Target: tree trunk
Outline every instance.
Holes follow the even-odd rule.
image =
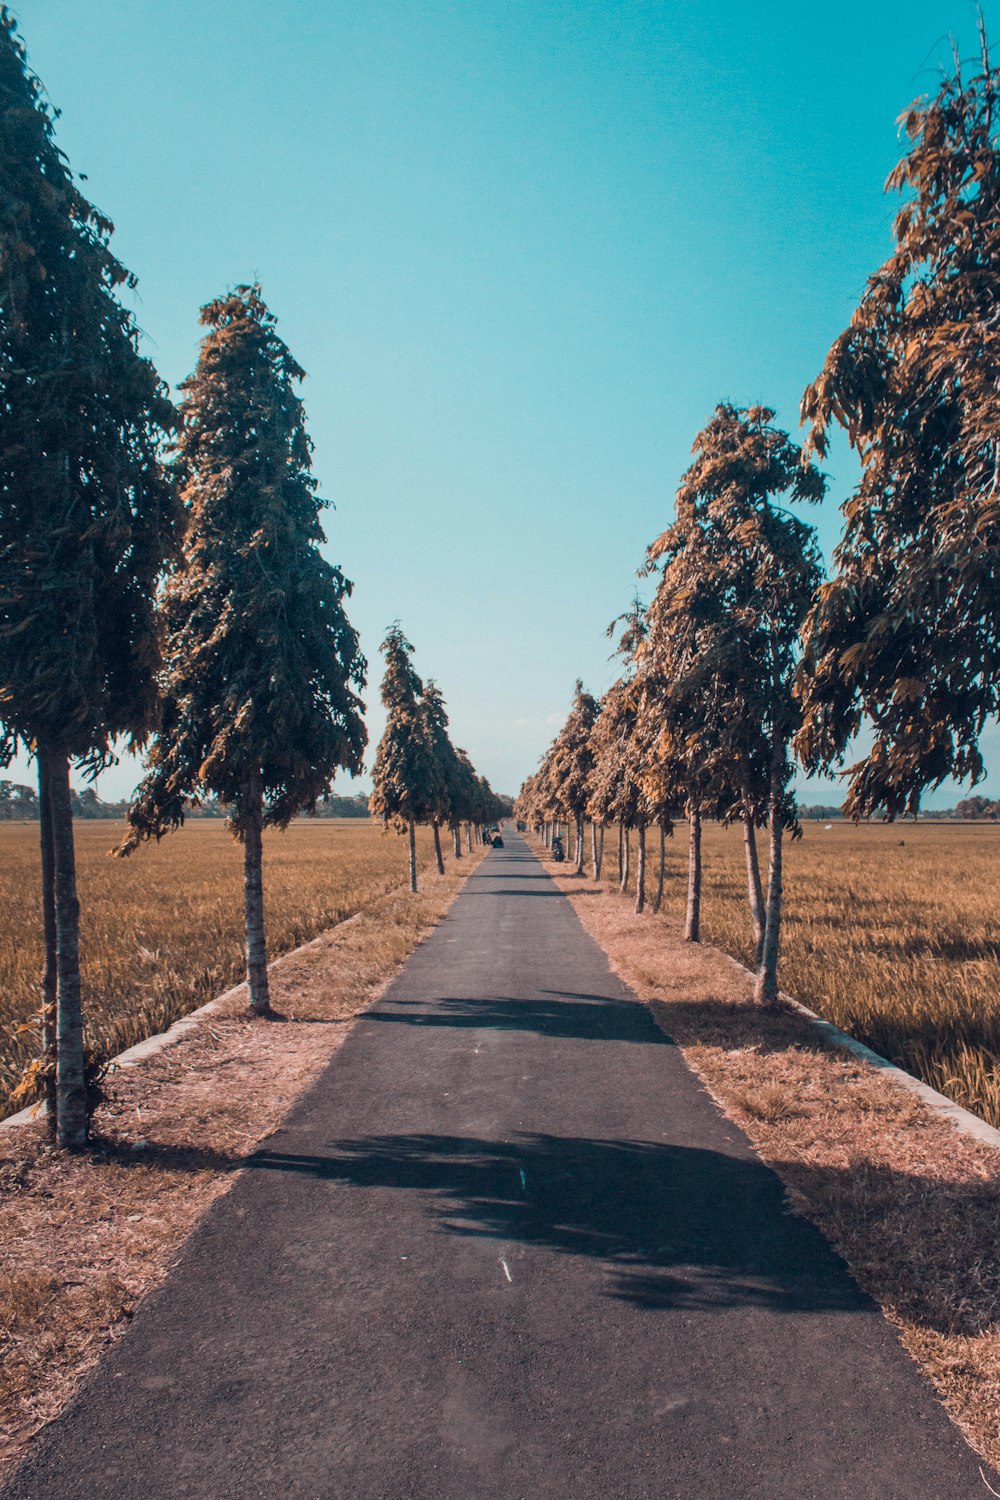
[[[773,1003],[778,999],[777,972],[780,941],[782,890],[782,844],[783,836],[782,795],[784,784],[784,766],[775,752],[772,762],[771,793],[769,801],[769,859],[764,938],[755,989],[755,999],[762,1003]]]
[[[627,894],[631,870],[630,828],[623,824],[623,847],[622,870],[620,888],[623,893]]]
[[[82,1005],[79,960],[79,905],[76,882],[74,840],[70,794],[68,756],[60,749],[40,746],[38,754],[45,757],[52,840],[54,911],[56,939],[56,1032],[57,1064],[56,1087],[56,1125],[58,1145],[70,1150],[85,1147],[88,1135],[87,1101],[84,1067]]]
[[[661,909],[664,890],[665,870],[666,826],[662,818],[659,823],[659,857],[657,886],[652,908],[653,914],[658,914]]]
[[[754,824],[752,817],[746,813],[743,818],[745,851],[748,880],[748,894],[753,926],[755,946],[755,968],[760,968],[765,934],[765,910]]]
[[[453,838],[454,853],[454,857],[459,860],[462,856],[460,826],[458,822],[451,823],[451,830]]]
[[[244,838],[244,880],[247,981],[251,1014],[260,1017],[270,1017],[273,1013],[270,1005],[264,915],[262,868],[262,839],[263,799],[259,771],[254,771],[251,776],[246,789],[247,817]]]
[[[576,874],[580,876],[584,875],[585,843],[585,837],[584,820],[582,815],[577,819],[576,830]]]
[[[48,786],[46,757],[40,752],[37,757],[39,799],[41,888],[43,925],[44,959],[41,980],[41,1055],[45,1071],[44,1094],[46,1109],[46,1125],[49,1136],[55,1139],[57,1124],[56,1072],[57,1051],[56,1038],[57,953],[54,878],[54,855],[52,814]]]
[[[636,887],[636,896],[635,909],[637,914],[642,914],[645,907],[646,848],[646,825],[644,821],[640,820],[638,827],[637,841],[638,845],[637,856]]]
[[[601,866],[601,858],[599,846],[598,831],[596,822],[591,822],[591,848],[594,881],[600,880]]]
[[[473,848],[472,829],[471,822],[467,822],[466,825],[467,851],[471,854]]]
[[[618,865],[617,876],[620,887],[623,883],[624,867],[624,824],[618,823]]]
[[[433,833],[438,874],[444,876],[445,870],[441,845],[439,826],[437,820],[433,820]]]
[[[417,881],[416,847],[415,840],[415,820],[411,817],[408,822],[409,879],[411,892],[416,893],[418,888]]]
[[[700,808],[692,807],[689,814],[689,868],[687,910],[684,937],[687,942],[700,942],[700,911],[702,871],[701,866],[701,819]]]

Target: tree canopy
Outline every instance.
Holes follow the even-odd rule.
[[[360,771],[366,738],[360,696],[367,668],[345,606],[353,585],[319,551],[324,538],[303,410],[294,386],[303,378],[256,286],[241,286],[203,307],[201,320],[208,329],[194,374],[183,385],[183,425],[177,445],[177,473],[188,518],[182,562],[164,590],[161,608],[165,647],[163,718],[148,760],[149,769],[130,812],[131,844],[182,823],[186,797],[213,795],[228,805],[233,831],[242,836],[260,790],[264,826],[284,827],[297,812],[313,809],[338,770]]]
[[[38,768],[45,970],[42,977],[43,1059],[51,1121],[62,1146],[81,1147],[88,1134],[79,949],[79,918],[69,772],[71,760],[94,772],[113,758],[117,737],[140,745],[156,721],[158,644],[154,613],[155,585],[174,542],[179,511],[161,463],[163,438],[176,421],[164,384],[139,350],[138,328],[117,294],[135,281],[109,249],[113,224],[82,195],[54,138],[53,118],[6,7],[0,7],[0,474],[0,764],[7,763],[19,741],[35,755]]]
[[[841,763],[863,723],[871,728],[872,746],[851,768],[846,810],[853,815],[916,813],[923,790],[949,777],[978,779],[983,769],[978,736],[1000,707],[1000,281],[1000,152],[997,141],[998,78],[984,42],[980,61],[968,78],[958,64],[933,98],[917,100],[902,118],[909,146],[886,187],[905,196],[895,223],[895,251],[870,280],[857,310],[802,401],[811,449],[823,455],[834,423],[844,427],[863,464],[862,480],[844,508],[845,531],[835,554],[835,576],[824,586],[806,624],[800,689],[806,717],[797,743],[807,770]]]
[[[412,822],[428,821],[445,796],[445,788],[434,750],[430,727],[422,708],[423,684],[412,663],[413,648],[396,621],[388,631],[381,648],[386,663],[379,695],[387,714],[386,727],[377,749],[369,807],[372,815],[404,832]]]

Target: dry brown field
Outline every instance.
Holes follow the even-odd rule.
[[[89,1037],[106,1059],[159,1030],[243,978],[242,917],[242,851],[220,821],[196,820],[158,844],[143,847],[125,861],[108,856],[123,827],[110,821],[76,823],[84,997]],[[285,952],[351,915],[407,879],[406,840],[365,820],[300,820],[283,833],[264,834],[264,871],[268,941],[272,957]],[[0,823],[0,1117],[11,1111],[6,1100],[38,1046],[34,1029],[24,1030],[39,1006],[38,981],[42,959],[37,823]],[[434,860],[430,830],[418,830],[418,856],[423,870]]]
[[[1000,1127],[1000,825],[942,823],[853,825],[838,821],[829,826],[809,821],[801,840],[786,845],[785,876],[786,913],[779,981],[785,991],[969,1109]],[[741,830],[708,825],[704,835],[703,939],[747,963],[752,954]],[[686,897],[687,830],[680,825],[668,845],[666,910],[680,917]],[[613,874],[617,860],[611,830],[606,836],[605,875]],[[650,839],[649,893],[655,888],[656,837]],[[766,865],[766,837],[760,843],[762,865]]]

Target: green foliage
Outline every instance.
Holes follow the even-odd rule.
[[[294,388],[304,375],[277,332],[257,285],[242,286],[202,308],[202,322],[208,329],[194,374],[183,384],[183,425],[176,449],[176,467],[188,518],[181,563],[164,590],[160,609],[164,636],[163,719],[149,756],[148,771],[129,813],[131,833],[124,850],[183,822],[186,797],[215,796],[228,806],[232,829],[242,837],[254,812],[257,785],[263,791],[263,824],[283,828],[298,811],[312,811],[338,770],[359,771],[366,738],[359,695],[366,666],[344,607],[352,585],[319,552],[324,536],[301,403]]]
[[[16,783],[0,779],[0,821],[27,819],[37,819],[39,815],[39,804],[37,792],[33,786]]]
[[[909,148],[886,185],[906,196],[895,225],[896,251],[872,278],[849,326],[832,346],[821,374],[802,399],[813,450],[825,452],[832,423],[843,425],[864,466],[861,482],[844,509],[845,532],[835,555],[836,575],[823,589],[807,623],[800,689],[806,715],[797,746],[808,769],[843,763],[853,737],[865,722],[873,729],[871,750],[849,769],[848,813],[858,815],[916,813],[922,792],[949,777],[980,777],[979,733],[1000,706],[1000,335],[996,311],[1000,294],[1000,156],[996,131],[999,73],[991,67],[984,39],[981,66],[967,82],[958,66],[932,99],[918,100],[903,117]]]
[[[155,723],[157,644],[152,596],[179,517],[175,497],[161,467],[161,438],[175,423],[175,412],[152,365],[138,354],[138,329],[116,294],[134,280],[108,248],[113,225],[81,195],[53,135],[53,122],[38,81],[31,73],[11,13],[0,7],[0,383],[0,709],[9,753],[14,736],[29,745],[44,740],[94,768],[108,760],[115,735],[142,740]]]
[[[994,822],[1000,821],[1000,801],[992,800],[979,795],[975,795],[958,802],[952,815],[962,820],[984,820]]]
[[[347,796],[330,793],[318,804],[313,815],[323,819],[341,819],[350,818],[369,819],[368,797],[363,793]]]

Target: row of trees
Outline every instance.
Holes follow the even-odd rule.
[[[802,402],[807,441],[799,449],[764,407],[721,406],[694,443],[695,461],[682,480],[673,523],[648,549],[646,571],[658,580],[648,609],[637,604],[620,636],[626,670],[598,705],[579,689],[566,726],[520,794],[518,810],[540,827],[560,818],[577,826],[577,867],[582,869],[582,818],[593,819],[596,852],[605,822],[639,830],[638,908],[643,908],[645,829],[654,824],[664,837],[682,814],[691,826],[686,937],[698,940],[701,818],[743,823],[759,999],[776,996],[784,835],[799,828],[790,783],[794,753],[807,772],[838,770],[847,780],[846,812],[852,817],[918,815],[922,793],[949,778],[977,780],[984,773],[979,737],[1000,710],[1000,157],[1000,78],[981,33],[981,53],[969,77],[958,63],[934,98],[917,101],[902,119],[909,147],[886,187],[905,195],[894,229],[895,252],[870,280],[860,305]],[[842,426],[862,462],[862,478],[848,503],[831,579],[823,582],[814,532],[784,502],[821,500],[826,485],[814,462],[827,454],[832,426]],[[765,890],[757,862],[756,833],[766,825],[770,846]]]
[[[353,586],[322,554],[321,508],[298,386],[304,374],[279,334],[258,285],[242,285],[205,305],[199,359],[176,407],[150,362],[140,354],[138,327],[119,295],[135,282],[109,249],[113,226],[81,193],[54,138],[53,117],[6,6],[0,10],[0,445],[0,767],[25,749],[37,762],[45,955],[41,1058],[26,1086],[43,1085],[58,1141],[75,1149],[88,1139],[88,1107],[70,766],[94,774],[113,761],[119,747],[146,751],[146,773],[129,809],[123,855],[181,825],[192,803],[223,807],[244,851],[247,972],[251,1011],[270,1016],[262,874],[262,832],[315,809],[338,771],[360,772],[366,739],[361,698],[367,667],[345,607]],[[430,725],[435,697],[429,690],[421,708]]]
[[[412,664],[413,648],[397,622],[390,629],[381,647],[386,662],[380,697],[387,714],[386,728],[377,750],[369,808],[373,816],[408,836],[410,887],[417,891],[415,827],[418,823],[432,826],[438,873],[444,874],[440,829],[450,829],[456,859],[461,857],[461,827],[464,822],[470,849],[474,830],[480,840],[489,825],[511,814],[512,800],[494,793],[485,779],[477,775],[466,752],[453,746],[448,732],[449,722],[442,693],[433,679],[424,684]]]
[[[647,829],[659,830],[660,862],[654,910],[662,901],[665,840],[679,816],[689,824],[689,878],[685,936],[697,942],[700,928],[702,819],[710,817],[742,822],[761,999],[775,998],[781,912],[783,836],[797,830],[791,779],[790,741],[801,719],[793,687],[798,636],[822,575],[813,530],[779,502],[821,499],[825,481],[763,406],[744,410],[722,405],[695,442],[695,459],[678,492],[674,523],[648,548],[645,571],[658,579],[650,606],[638,603],[620,622],[618,649],[626,668],[599,704],[578,683],[573,708],[538,772],[522,789],[517,811],[538,826],[563,818],[575,824],[576,869],[584,869],[584,818],[592,819],[592,864],[599,875],[602,828],[611,822],[621,831],[620,878],[627,885],[630,862],[629,829],[637,830],[636,908],[645,909]],[[757,852],[757,830],[767,827],[769,840],[767,887],[763,887]]]

